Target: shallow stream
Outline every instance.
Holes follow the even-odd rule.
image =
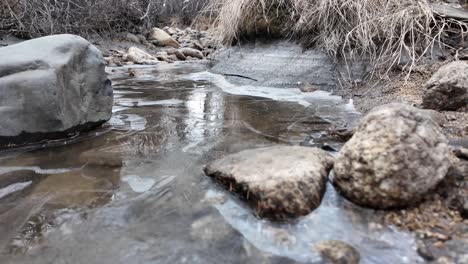
[[[360,251],[363,263],[420,263],[413,237],[392,227],[382,227],[367,220],[373,211],[363,210],[345,201],[329,186],[321,207],[309,215],[289,224],[277,224],[258,219],[237,198],[223,190],[202,174],[202,168],[209,161],[240,150],[278,144],[287,144],[311,146],[327,144],[338,151],[341,144],[325,137],[324,131],[333,124],[352,123],[360,116],[349,102],[323,91],[303,94],[298,88],[279,88],[260,86],[254,84],[234,85],[222,75],[210,73],[208,63],[178,63],[153,67],[133,67],[134,77],[130,77],[126,67],[108,69],[114,85],[115,101],[112,120],[96,131],[67,141],[49,142],[47,148],[28,147],[0,152],[0,263],[275,263],[322,263],[320,257],[313,249],[313,244],[320,241],[334,239],[348,242]]]

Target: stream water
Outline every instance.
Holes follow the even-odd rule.
[[[360,250],[363,263],[416,263],[421,261],[417,255],[413,237],[392,227],[384,227],[368,222],[371,211],[361,209],[344,200],[329,186],[321,207],[307,216],[287,224],[277,224],[258,219],[238,200],[203,175],[202,168],[209,161],[240,150],[278,144],[287,144],[311,146],[326,143],[336,149],[340,149],[340,143],[327,139],[323,133],[331,124],[355,122],[359,115],[350,103],[326,92],[302,93],[299,89],[255,86],[254,84],[234,85],[222,76],[208,72],[209,66],[204,63],[178,63],[153,67],[132,67],[136,77],[129,77],[127,68],[108,68],[114,85],[115,101],[112,120],[96,131],[67,141],[50,142],[47,148],[30,147],[0,152],[0,263],[271,263],[323,263],[311,246],[316,242],[333,239],[345,241]]]

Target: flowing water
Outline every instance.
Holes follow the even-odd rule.
[[[152,67],[132,68],[137,76],[129,77],[127,68],[108,69],[114,84],[115,100],[112,119],[100,129],[67,141],[49,142],[47,148],[30,147],[0,152],[0,263],[297,263],[321,263],[321,258],[313,249],[313,244],[320,241],[334,239],[346,241],[360,251],[364,263],[416,263],[421,261],[417,256],[413,236],[389,227],[382,227],[368,222],[371,212],[354,206],[343,199],[329,185],[321,207],[307,216],[287,224],[277,224],[255,218],[251,211],[239,200],[219,187],[203,174],[202,168],[209,161],[240,150],[277,144],[318,145],[326,143],[336,149],[340,148],[340,143],[327,139],[323,132],[332,124],[354,122],[358,116],[351,103],[325,92],[303,93],[298,89],[257,86],[252,84],[234,85],[222,76],[208,72],[209,65],[203,63],[183,63]]]

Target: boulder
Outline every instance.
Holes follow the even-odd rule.
[[[136,47],[130,47],[128,50],[127,54],[123,56],[127,58],[126,59],[138,64],[156,64],[158,63],[158,59],[150,54]]]
[[[325,151],[315,148],[292,146],[276,146],[264,148],[245,150],[238,153],[229,155],[214,162],[205,167],[205,173],[230,191],[238,194],[252,206],[258,216],[274,220],[280,220],[307,215],[319,206],[326,188],[327,176],[333,165],[333,158]]]
[[[360,264],[360,252],[350,245],[344,242],[335,240],[330,240],[328,241],[324,241],[314,244],[313,249],[320,253],[320,254],[330,262],[326,263],[341,264]]]
[[[358,205],[378,209],[386,209],[407,207],[420,200],[424,194],[435,187],[445,176],[450,168],[449,151],[448,141],[437,124],[425,111],[403,104],[388,104],[374,109],[362,120],[352,138],[344,145],[337,158],[335,165],[333,182],[336,188],[347,198]]]
[[[31,143],[47,139],[55,139],[64,137],[70,134],[89,130],[98,126],[110,119],[112,114],[113,94],[111,83],[105,72],[105,62],[100,51],[86,40],[80,37],[72,35],[55,35],[27,41],[0,49],[0,146]]]
[[[422,105],[425,108],[439,110],[457,110],[465,108],[468,106],[468,63],[461,61],[454,61],[440,68],[427,83]]]
[[[198,50],[191,48],[182,48],[178,50],[187,57],[192,57],[194,58],[203,59],[204,57],[202,52]]]
[[[148,40],[152,43],[158,46],[168,46],[176,48],[180,48],[180,44],[174,39],[166,32],[163,30],[156,27],[152,28],[148,36]]]

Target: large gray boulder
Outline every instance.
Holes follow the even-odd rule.
[[[113,95],[111,83],[105,72],[104,61],[100,51],[83,38],[72,35],[55,35],[27,41],[0,49],[0,146],[35,142],[41,140],[59,138],[74,133],[91,129],[110,119],[112,113]]]
[[[448,141],[437,124],[425,111],[409,106],[401,104],[389,104],[374,109],[362,120],[353,136],[344,146],[340,152],[335,163],[333,183],[344,196],[356,204],[377,209],[385,209],[405,207],[413,204],[421,199],[425,193],[434,188],[446,175],[450,166]]]
[[[423,102],[422,104],[424,108],[439,110],[457,110],[465,108],[468,106],[468,64],[464,61],[454,61],[442,67],[431,77],[426,86],[426,91],[423,97]]]
[[[271,147],[247,150],[234,154],[229,155],[212,163],[205,167],[205,173],[224,186],[230,191],[238,194],[252,206],[258,216],[276,220],[282,220],[306,215],[319,206],[326,189],[328,174],[332,167],[334,159],[326,152],[320,149],[295,146],[276,146]]]

